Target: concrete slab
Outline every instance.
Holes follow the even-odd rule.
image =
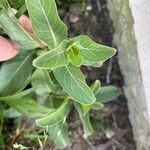
[[[130,113],[130,117],[131,123],[133,127],[134,136],[137,146],[137,150],[150,150],[150,0],[107,0],[109,11],[110,9],[110,15],[113,21],[115,30],[114,39],[114,43],[118,46],[119,60],[120,67],[124,76],[125,82],[124,90],[128,100],[128,105]]]

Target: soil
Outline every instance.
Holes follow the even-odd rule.
[[[122,75],[119,68],[117,54],[113,58],[106,62],[102,67],[98,68],[86,67],[82,67],[82,70],[86,76],[87,83],[89,84],[93,83],[97,79],[99,79],[103,85],[115,85],[120,89],[121,93],[119,97],[114,101],[104,105],[104,107],[99,111],[91,111],[90,113],[91,119],[95,119],[99,124],[96,131],[92,136],[88,137],[84,137],[83,132],[82,125],[78,122],[78,118],[74,109],[71,110],[68,121],[69,122],[70,138],[71,138],[70,143],[65,150],[134,150],[136,149],[134,141],[132,132],[132,128],[128,117],[129,113],[128,111],[126,98],[123,91],[123,87],[124,83]],[[112,21],[110,20],[108,8],[107,10],[106,5],[106,0],[91,0],[86,12],[82,11],[81,5],[77,4],[71,5],[68,9],[62,7],[58,10],[61,16],[69,28],[69,32],[71,37],[83,34],[90,36],[94,41],[110,46],[114,47],[116,46],[112,43],[114,30]],[[35,149],[39,149],[39,145],[33,142],[25,141],[20,137],[15,139],[16,143],[17,141],[30,147],[35,147]],[[49,139],[45,145],[44,150],[49,150],[53,143]],[[26,125],[25,130],[29,129],[29,127],[32,132],[31,124],[30,126],[31,120],[28,123],[27,119],[23,124],[22,127]],[[15,135],[17,131],[14,130],[15,126],[11,129],[7,130],[8,134]],[[5,124],[13,125],[12,120],[8,120]],[[10,145],[15,142],[12,139],[10,141]],[[57,150],[55,146],[50,149]]]

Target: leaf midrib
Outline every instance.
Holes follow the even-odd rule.
[[[52,35],[55,46],[57,45],[57,41],[55,37],[55,35],[53,31],[53,29],[52,29],[46,14],[45,13],[44,9],[43,8],[40,0],[38,0],[42,11],[48,24],[48,26]],[[44,1],[43,0],[43,2],[44,2]]]
[[[35,44],[35,46],[36,44],[38,48],[39,46],[39,44],[29,35],[32,33],[27,32],[18,22],[14,20],[14,23],[15,21],[18,25],[26,35],[28,38],[29,36],[29,39],[33,41]]]
[[[32,55],[33,54],[29,54],[22,62],[21,64],[13,75],[7,83],[5,87],[6,88],[9,84],[19,71],[26,62]]]
[[[12,17],[8,15],[9,18],[20,27],[23,32],[23,34],[24,32],[26,36],[29,37],[30,40],[34,42],[32,43],[36,43],[34,44],[38,46],[36,47],[39,47],[38,41],[37,43],[30,35],[32,33],[27,32],[16,20],[16,18],[13,19]],[[3,11],[3,15],[7,15],[4,13]]]
[[[55,111],[51,114],[50,115],[46,115],[46,116],[40,119],[37,119],[36,123],[37,121],[37,125],[39,121],[42,121],[50,117],[56,116],[54,115],[59,112],[65,107],[68,105],[68,101],[67,101],[62,105]],[[58,122],[62,121],[63,120],[59,120]],[[39,125],[40,125],[40,124],[39,123]],[[52,125],[53,125],[53,124],[52,123]]]
[[[67,70],[73,79],[77,84],[80,88],[85,94],[86,96],[87,94],[86,93],[80,85],[76,80],[70,71],[67,66],[65,66]],[[89,88],[89,90],[90,90],[90,89]],[[90,99],[91,99],[91,98],[90,97]]]

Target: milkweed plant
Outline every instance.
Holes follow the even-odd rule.
[[[54,0],[25,0],[16,13],[12,10],[12,5],[5,0],[0,0],[0,27],[7,36],[12,40],[18,43],[21,49],[18,55],[14,58],[8,61],[1,63],[0,70],[0,136],[2,141],[2,134],[4,118],[7,118],[19,115],[35,119],[36,124],[45,131],[54,142],[57,145],[61,148],[66,147],[69,141],[68,134],[68,129],[66,119],[69,112],[70,108],[74,106],[78,113],[83,126],[85,136],[91,135],[94,132],[90,121],[89,112],[92,109],[98,110],[102,108],[103,104],[111,100],[115,99],[118,94],[117,89],[113,86],[109,86],[101,87],[100,81],[96,80],[91,86],[87,85],[84,75],[79,68],[82,66],[88,66],[99,67],[116,53],[116,49],[96,43],[86,35],[78,35],[80,36],[70,38],[68,35],[68,30],[66,25],[61,20],[58,14],[56,4]],[[34,34],[27,31],[19,24],[17,17],[26,11],[32,22]]]

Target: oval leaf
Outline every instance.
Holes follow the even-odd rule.
[[[19,23],[18,21],[12,14],[8,15],[7,12],[3,11],[0,14],[0,22],[1,26],[5,32],[9,35],[12,40],[17,42],[21,47],[22,49],[26,50],[30,50],[34,49],[38,47],[40,47],[39,43],[38,43],[36,38],[30,33],[25,30]]]
[[[30,117],[41,117],[48,113],[55,111],[53,110],[55,109],[50,109],[46,107],[41,105],[32,99],[27,97],[26,97],[19,99],[15,99],[8,101],[6,101],[8,105],[9,105],[17,111],[21,113],[22,115]]]
[[[89,105],[95,102],[96,101],[95,97],[93,93],[86,83],[84,77],[84,76],[78,67],[72,66],[74,65],[69,64],[68,66],[63,66],[65,67],[58,68],[53,71],[56,78],[59,83],[63,88],[70,96],[72,98],[76,101],[80,103]]]
[[[66,100],[57,110],[52,113],[50,113],[44,117],[36,120],[37,125],[41,126],[42,127],[51,126],[63,120],[66,116],[68,112],[69,108],[68,100]]]
[[[48,95],[51,91],[52,89],[52,84],[51,79],[47,71],[45,70],[41,70],[37,69],[33,74],[31,80],[33,88],[34,87],[39,87],[36,89],[36,93],[42,96]]]
[[[103,62],[94,62],[86,61],[84,60],[82,64],[86,66],[90,66],[98,68],[102,66],[103,64]]]
[[[0,70],[0,94],[1,96],[5,96],[13,94],[22,89],[27,80],[30,76],[32,72],[33,66],[32,67],[33,54],[25,53],[20,53],[18,56],[13,59],[3,63]]]
[[[33,61],[33,65],[37,68],[42,69],[52,69],[67,65],[69,61],[65,53],[65,47],[67,43],[68,42],[64,41],[62,43],[55,48],[48,52],[43,55],[40,56]]]
[[[21,113],[20,113],[14,109],[12,108],[8,108],[10,109],[5,110],[4,116],[7,118],[14,118],[21,117]]]
[[[7,10],[9,6],[8,5],[6,1],[7,0],[0,0],[0,8],[6,9]]]
[[[76,37],[70,40],[75,42],[77,41],[80,45],[82,47],[80,53],[83,58],[85,62],[85,65],[88,61],[90,64],[90,62],[94,63],[95,62],[102,62],[108,59],[113,56],[116,52],[117,51],[113,48],[107,46],[101,45],[96,43],[88,37],[84,35],[83,35]]]
[[[98,80],[96,80],[90,87],[94,94],[101,88],[101,82]]]
[[[57,144],[59,148],[63,149],[64,148],[68,145],[69,141],[67,126],[67,123],[64,123],[64,121],[63,121],[59,122],[59,123],[49,127],[48,129],[48,133],[50,137],[51,137],[55,144]]]
[[[81,51],[75,52],[73,48],[71,48],[67,53],[68,58],[73,65],[78,67],[81,66],[81,65],[83,61],[83,59],[79,52]],[[77,50],[78,50],[78,49],[77,48]]]
[[[64,24],[60,19],[58,14],[57,11],[56,5],[54,0],[26,0],[26,4],[31,20],[32,20],[33,28],[36,33],[44,42],[48,44],[49,48],[52,48],[56,46],[62,41],[67,38],[67,28]]]
[[[106,103],[116,99],[119,95],[119,93],[120,93],[118,88],[114,86],[103,86],[105,87],[101,87],[100,90],[95,94],[97,95],[95,95],[97,100],[95,101],[102,103]]]
[[[37,87],[33,87],[35,88],[30,88],[28,89],[15,94],[2,97],[0,97],[0,101],[9,101],[15,99],[19,99],[28,95],[32,93],[36,90]]]

